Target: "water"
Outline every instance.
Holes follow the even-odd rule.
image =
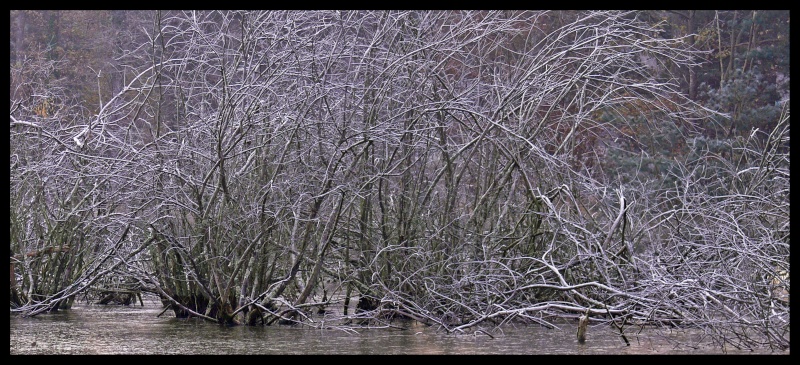
[[[721,354],[723,349],[707,346],[696,349],[673,346],[668,339],[688,339],[697,335],[688,332],[647,329],[637,335],[639,328],[631,328],[626,334],[632,345],[627,347],[609,325],[590,326],[587,332],[587,342],[581,345],[576,342],[574,325],[567,323],[559,330],[533,326],[506,327],[490,332],[494,338],[478,333],[459,335],[449,334],[413,322],[392,324],[406,326],[408,330],[355,328],[354,332],[337,329],[313,329],[303,326],[245,326],[225,327],[194,319],[178,319],[164,315],[158,318],[161,308],[159,304],[145,302],[145,306],[98,306],[77,304],[70,310],[27,318],[11,315],[10,324],[10,354],[17,354],[465,354]],[[789,354],[789,351],[773,352],[766,350],[757,352],[728,350],[727,354]]]

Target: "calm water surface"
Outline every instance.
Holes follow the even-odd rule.
[[[386,329],[356,329],[357,334],[334,329],[319,330],[301,326],[247,326],[223,327],[207,322],[156,316],[162,311],[160,305],[146,302],[144,307],[97,306],[77,304],[71,310],[25,318],[10,315],[10,354],[17,354],[465,354],[723,354],[722,349],[706,346],[699,349],[676,347],[667,339],[691,339],[698,344],[701,337],[685,332],[669,332],[647,329],[637,335],[639,328],[632,328],[626,334],[632,345],[627,347],[608,325],[589,326],[586,344],[579,345],[575,338],[574,327],[571,323],[552,330],[537,326],[506,327],[492,332],[493,339],[483,334],[453,335],[417,324],[408,324],[408,330]],[[728,350],[727,354],[789,354],[789,351],[771,352],[767,350],[759,352]]]

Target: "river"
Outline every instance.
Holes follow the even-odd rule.
[[[304,326],[244,326],[226,327],[193,319],[177,319],[168,315],[156,316],[162,311],[159,303],[145,301],[145,306],[108,306],[77,304],[70,310],[24,318],[12,314],[10,320],[10,351],[12,355],[23,354],[380,354],[599,354],[789,354],[789,350],[773,352],[766,350],[754,352],[700,345],[697,349],[675,346],[671,340],[689,340],[699,345],[702,341],[702,335],[688,331],[630,328],[626,334],[631,343],[628,347],[609,325],[589,325],[586,344],[577,344],[573,324],[566,323],[559,329],[548,329],[538,326],[505,326],[500,330],[489,331],[491,337],[480,332],[467,334],[454,335],[412,322],[406,323],[398,322],[392,323],[408,329],[364,329],[355,327],[353,332],[339,329],[314,329]]]

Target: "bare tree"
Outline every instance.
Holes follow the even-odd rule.
[[[44,165],[25,171],[49,171],[76,186],[63,214],[79,212],[73,225],[87,225],[87,240],[101,243],[89,262],[110,257],[103,248],[116,247],[111,261],[81,280],[92,281],[101,274],[127,275],[158,294],[178,317],[200,317],[226,324],[287,322],[320,327],[361,322],[384,327],[386,319],[402,316],[457,332],[518,321],[556,327],[559,319],[583,316],[592,321],[613,321],[622,334],[624,325],[695,326],[707,330],[715,341],[741,346],[788,346],[788,242],[788,109],[775,131],[730,144],[735,161],[717,158],[704,150],[696,133],[700,121],[714,114],[682,94],[669,70],[695,66],[697,52],[682,39],[662,39],[657,28],[637,19],[637,12],[603,11],[157,11],[143,29],[145,39],[116,61],[126,76],[121,90],[104,100],[99,112],[74,129],[41,125],[22,118],[20,110],[12,108],[12,137],[12,173],[15,160]],[[631,125],[638,117],[655,133],[669,126],[697,148],[669,177],[679,184],[671,186],[636,173],[629,180],[603,169],[616,138],[646,144]],[[28,201],[21,172],[11,174],[15,201]],[[33,148],[21,135],[43,132],[46,148]],[[12,206],[12,221],[30,213],[38,220],[51,216]],[[101,201],[107,213],[94,216],[92,201]],[[332,308],[321,323],[311,309]],[[354,296],[360,296],[355,313],[347,312]],[[42,198],[49,207],[62,190]],[[59,170],[65,155],[76,162]],[[20,243],[33,236],[19,233]]]

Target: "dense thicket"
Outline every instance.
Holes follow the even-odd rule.
[[[455,331],[519,321],[549,326],[588,311],[594,321],[703,328],[719,345],[789,347],[789,11],[690,11],[679,12],[557,11],[11,11],[11,216],[12,310],[29,316],[67,306],[76,295],[97,286],[125,282],[155,293],[178,317],[200,317],[226,324],[296,323],[318,326],[377,323],[400,315]],[[316,312],[318,306],[330,310],[324,323]]]

